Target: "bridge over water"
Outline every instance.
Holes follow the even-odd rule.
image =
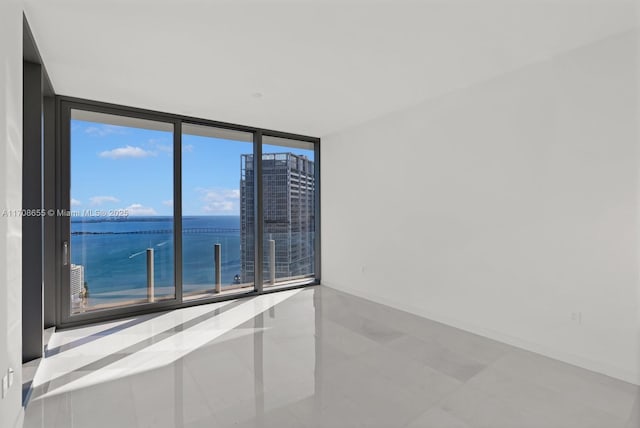
[[[74,235],[124,235],[147,234],[172,234],[174,229],[150,229],[148,230],[116,231],[75,231],[70,234]],[[239,228],[186,228],[182,230],[183,234],[223,234],[232,233],[236,234],[241,232]]]

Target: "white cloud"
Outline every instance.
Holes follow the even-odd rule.
[[[169,207],[173,207],[173,200],[166,200],[162,201],[162,204]]]
[[[100,205],[104,203],[114,203],[119,202],[119,199],[113,196],[95,196],[90,198],[90,201],[92,205]]]
[[[145,150],[140,147],[136,147],[128,145],[126,147],[122,147],[111,150],[101,152],[98,156],[105,158],[117,159],[124,158],[142,158],[151,156],[155,156],[158,154],[156,152],[150,151]]]
[[[146,151],[154,156],[155,156],[161,153],[166,153],[167,157],[173,157],[173,145],[169,143],[167,138],[161,137],[163,138],[154,138],[148,139],[144,146],[150,149]]]
[[[71,206],[78,206],[82,204],[81,201],[72,198],[71,201]]]
[[[191,144],[186,144],[188,145],[183,145],[183,151],[188,152],[193,152],[194,146]]]
[[[85,128],[85,133],[97,137],[103,137],[112,134],[125,134],[124,128],[119,126],[113,125],[109,125],[105,124],[103,125],[93,126]]]
[[[123,209],[128,212],[128,215],[133,216],[148,216],[155,215],[158,213],[151,207],[146,207],[140,204],[132,204],[127,207]]]
[[[201,194],[200,199],[204,204],[201,209],[204,213],[213,214],[224,214],[237,213],[239,210],[239,201],[240,193],[239,189],[209,189],[199,188],[195,190]]]

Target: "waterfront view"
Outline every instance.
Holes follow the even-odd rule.
[[[174,298],[173,239],[173,217],[157,217],[73,218],[71,222],[71,263],[84,267],[84,285],[88,291],[85,304],[89,307],[106,305],[146,298],[147,280],[147,249],[153,249],[155,299]],[[224,255],[221,267],[222,284],[227,286],[236,283],[233,278],[240,274],[240,225],[238,216],[199,216],[183,218],[183,291],[189,293],[214,287],[214,243],[220,244]]]
[[[175,284],[181,281],[184,300],[210,297],[220,293],[240,293],[253,290],[255,277],[255,245],[261,241],[255,238],[255,164],[252,133],[183,123],[181,145],[181,201],[182,253],[181,276],[176,279],[174,228],[174,167],[173,124],[100,113],[73,110],[71,125],[71,188],[70,207],[73,214],[70,218],[70,296],[72,313],[76,313],[129,305],[177,299]],[[263,284],[266,288],[313,276],[315,269],[315,173],[313,144],[266,136],[263,140],[262,171],[263,195]]]

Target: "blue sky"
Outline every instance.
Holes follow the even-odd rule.
[[[127,209],[130,215],[173,215],[173,140],[171,132],[116,126],[76,120],[71,121],[71,210],[100,210]],[[242,154],[252,153],[251,143],[188,135],[183,135],[182,147],[183,195],[183,215],[239,215],[240,159]],[[289,152],[306,155],[313,160],[313,151],[264,145],[263,152]]]

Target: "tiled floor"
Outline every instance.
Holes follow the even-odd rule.
[[[363,427],[514,428],[525,427],[636,428],[640,426],[640,406],[637,387],[323,287],[314,287],[230,302],[197,307],[89,327],[58,332],[51,339],[48,354],[35,375],[33,395],[26,411],[25,427],[279,427]]]

